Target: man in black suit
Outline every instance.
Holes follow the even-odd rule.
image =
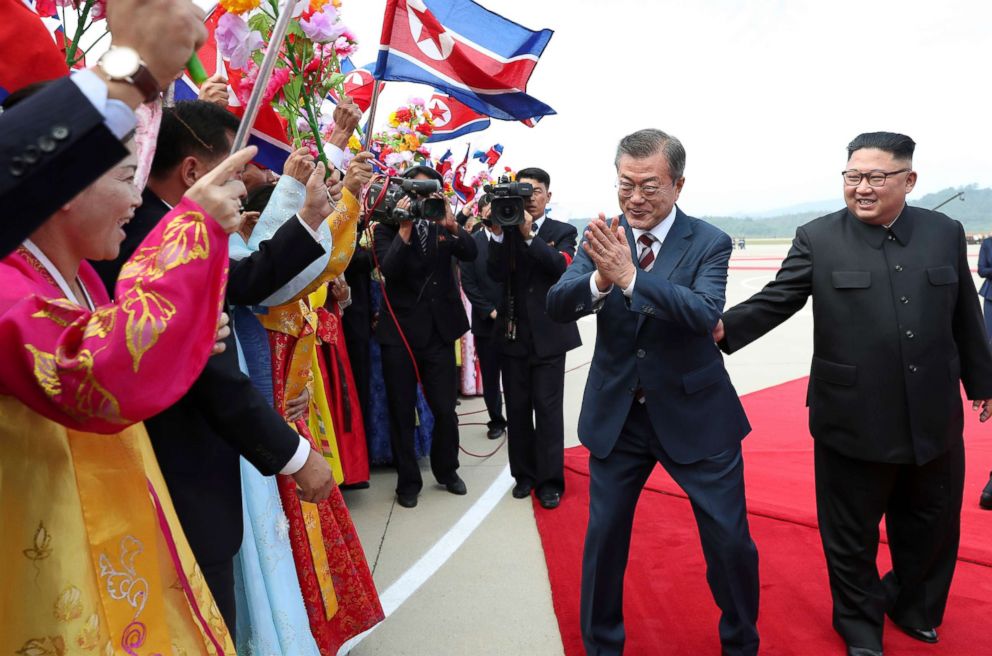
[[[61,206],[122,159],[128,153],[121,142],[129,139],[136,123],[132,110],[174,79],[207,36],[197,8],[188,0],[148,3],[143,0],[114,0],[105,8],[112,39],[112,51],[118,55],[115,62],[127,64],[128,54],[138,69],[121,77],[119,67],[105,66],[105,60],[73,77],[55,81],[38,93],[0,115],[0,204],[6,217],[0,223],[0,257],[6,256]],[[31,12],[18,1],[4,11]],[[10,15],[4,20],[21,20],[19,16]],[[31,15],[27,19],[37,21],[37,16]]]
[[[492,278],[488,271],[489,241],[492,234],[490,217],[491,209],[489,195],[485,194],[478,203],[481,228],[472,235],[479,253],[474,261],[460,263],[462,287],[472,306],[471,328],[481,371],[483,386],[483,395],[489,416],[487,438],[498,439],[506,432],[506,421],[503,415],[502,393],[500,379],[501,359],[494,335],[498,313],[497,308],[503,301],[504,292],[503,285]]]
[[[723,308],[731,243],[729,236],[701,220],[686,215],[675,205],[684,184],[685,150],[677,139],[653,128],[629,134],[619,142],[616,158],[618,200],[624,214],[607,224],[602,214],[590,223],[575,261],[548,294],[548,312],[555,320],[570,321],[595,313],[597,324],[596,346],[584,393],[578,427],[580,440],[590,450],[590,512],[582,563],[581,628],[588,655],[620,655],[624,649],[623,584],[636,502],[652,471],[659,462],[685,492],[692,505],[707,566],[706,578],[721,613],[719,631],[723,656],[755,656],[759,646],[757,626],[759,591],[757,551],[749,533],[745,500],[741,441],[751,429],[711,334]]]
[[[243,525],[239,453],[265,475],[294,475],[305,501],[316,502],[327,497],[334,482],[328,463],[297,434],[240,371],[234,337],[230,336],[223,354],[212,357],[190,391],[175,405],[145,422],[178,516],[209,587],[232,634],[236,626],[233,561],[242,541]],[[128,226],[119,259],[97,269],[112,296],[118,272],[134,250],[193,182],[217,165],[229,150],[239,123],[233,115],[206,101],[182,102],[164,112],[149,185],[143,203]],[[290,219],[253,256],[231,263],[226,302],[238,305],[259,304],[325,252],[311,233],[329,213],[323,181],[317,181],[299,218]]]
[[[525,202],[525,216],[522,225],[502,229],[494,224],[488,263],[489,274],[495,280],[506,283],[506,293],[498,311],[495,339],[501,354],[507,404],[509,463],[516,483],[511,494],[516,498],[527,498],[534,489],[543,508],[552,509],[558,507],[564,488],[564,429],[563,408],[565,360],[567,351],[582,345],[575,322],[559,323],[549,318],[546,306],[547,291],[559,280],[574,256],[577,234],[576,227],[544,216],[551,197],[549,175],[540,168],[526,168],[518,172],[516,181],[533,185],[533,193]]]
[[[833,626],[846,642],[851,656],[881,655],[885,614],[911,637],[929,643],[936,642],[957,557],[964,475],[963,424],[960,382],[985,422],[992,411],[992,360],[968,262],[963,226],[942,214],[905,205],[918,177],[911,167],[915,143],[904,135],[883,132],[858,135],[848,146],[848,162],[843,174],[846,208],[799,227],[791,249],[774,280],[760,292],[726,312],[713,335],[727,353],[737,351],[789,318],[813,296],[814,348],[807,401],[814,447],[817,512],[833,598]],[[893,569],[880,579],[876,566],[880,521],[884,515]]]
[[[457,375],[453,343],[470,328],[454,275],[453,260],[472,261],[478,251],[470,235],[458,225],[446,202],[446,217],[437,223],[423,219],[401,221],[398,226],[381,222],[374,228],[374,249],[385,284],[385,297],[375,333],[380,344],[389,410],[392,454],[398,477],[396,490],[398,504],[408,508],[415,507],[423,484],[414,449],[414,438],[417,373],[435,421],[430,456],[431,467],[436,480],[452,494],[466,495],[466,486],[457,473],[459,441],[456,407]],[[403,177],[442,182],[440,174],[427,166],[416,166],[406,171]],[[407,209],[410,203],[404,197],[396,207]]]

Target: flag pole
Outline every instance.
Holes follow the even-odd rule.
[[[291,10],[294,0],[283,0],[278,19],[273,29],[268,48],[262,62],[256,82],[247,104],[232,146],[232,153],[244,148],[247,144],[250,132],[260,109],[263,95],[273,71],[293,12]]]
[[[371,143],[373,132],[373,125],[378,103],[380,88],[385,83],[381,83],[373,77],[373,83],[374,87],[369,109],[369,118],[366,126],[364,138],[362,145],[362,151],[368,151]]]

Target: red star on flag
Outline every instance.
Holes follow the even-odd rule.
[[[431,110],[432,120],[437,119],[441,119],[445,118],[446,110],[440,105],[435,105]]]
[[[417,43],[421,43],[428,40],[432,41],[435,45],[439,53],[444,51],[440,37],[446,30],[437,20],[429,10],[419,10],[413,6],[409,6],[410,11],[414,13],[420,21],[424,29]]]

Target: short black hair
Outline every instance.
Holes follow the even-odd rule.
[[[260,213],[264,211],[270,200],[276,185],[273,183],[260,186],[254,189],[247,194],[243,202],[244,211],[256,211]]]
[[[238,118],[218,105],[205,101],[179,101],[174,107],[164,109],[150,176],[157,178],[165,176],[189,156],[209,158],[225,155],[229,145],[228,132],[237,132],[240,122]]]
[[[542,169],[534,167],[521,169],[517,173],[516,178],[518,181],[523,178],[531,179],[543,184],[546,189],[550,189],[550,177],[548,173]]]
[[[430,179],[435,180],[442,184],[443,188],[444,180],[442,174],[432,167],[425,165],[417,165],[412,167],[411,167],[402,172],[401,177],[408,179],[413,179],[416,175],[421,174],[428,176]]]
[[[874,148],[893,155],[896,159],[912,161],[916,143],[911,138],[903,134],[887,132],[873,132],[860,134],[847,145],[848,159],[858,150],[868,148]]]

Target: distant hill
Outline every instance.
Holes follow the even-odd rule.
[[[734,237],[771,238],[793,237],[797,227],[823,214],[842,208],[841,200],[831,205],[821,202],[806,204],[810,209],[796,212],[764,217],[760,215],[753,217],[709,216],[701,217]],[[981,188],[974,184],[962,187],[948,188],[909,200],[909,205],[931,209],[960,191],[964,191],[964,200],[956,199],[941,207],[939,211],[961,222],[969,234],[979,233],[986,234],[992,233],[992,188]],[[587,219],[572,219],[571,223],[581,229],[588,223]]]

